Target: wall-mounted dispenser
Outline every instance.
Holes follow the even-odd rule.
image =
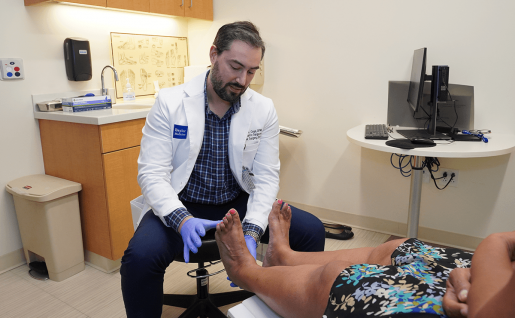
[[[92,77],[91,54],[89,42],[87,39],[79,38],[66,38],[64,42],[64,53],[66,69],[68,80],[73,81],[86,81],[91,79]]]

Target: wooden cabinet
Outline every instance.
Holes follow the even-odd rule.
[[[213,20],[213,0],[128,0],[24,0],[26,6],[34,5],[45,2],[62,2],[73,3],[97,6],[107,8],[111,8],[135,11],[139,12],[163,14],[166,15],[186,17],[208,20]]]
[[[207,20],[213,20],[213,0],[185,0],[185,7],[184,16],[187,17],[202,19]],[[189,5],[187,4],[189,1]]]
[[[184,16],[184,0],[149,0],[150,11],[148,12],[168,15],[180,16]]]
[[[144,1],[136,0],[107,0],[107,4],[105,5],[109,8],[112,8],[128,10],[144,12],[150,12],[149,9],[149,0]]]
[[[182,16],[207,20],[213,20],[213,0],[150,0],[150,12],[168,15]]]
[[[102,7],[106,7],[106,0],[65,0],[61,1],[57,0],[53,1],[47,0],[24,0],[25,6],[29,6],[45,2],[64,2],[80,4],[96,6]]]
[[[46,174],[81,183],[82,190],[79,194],[79,199],[84,246],[85,249],[111,260],[116,260],[122,257],[130,239],[134,234],[130,201],[140,195],[141,191],[137,182],[137,159],[139,155],[141,137],[145,119],[140,119],[97,126],[93,125],[45,120],[40,119],[39,122],[45,170]]]

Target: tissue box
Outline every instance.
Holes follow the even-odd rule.
[[[65,106],[104,106],[107,104],[111,104],[111,99],[110,95],[106,95],[108,96],[87,96],[79,97],[63,98],[62,101],[62,105]]]

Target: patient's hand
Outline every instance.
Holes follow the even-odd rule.
[[[470,288],[470,269],[461,268],[457,268],[452,270],[446,283],[447,289],[443,299],[443,307],[446,315],[452,318],[460,318],[467,317],[468,315],[467,295]]]

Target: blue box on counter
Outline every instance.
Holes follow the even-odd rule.
[[[62,105],[65,106],[89,106],[100,105],[111,104],[111,99],[110,95],[106,95],[108,96],[83,96],[79,97],[63,98],[62,101]]]
[[[64,105],[62,106],[63,112],[80,112],[98,110],[109,109],[113,108],[111,103],[104,103],[102,104],[89,105],[79,106],[70,106]]]

